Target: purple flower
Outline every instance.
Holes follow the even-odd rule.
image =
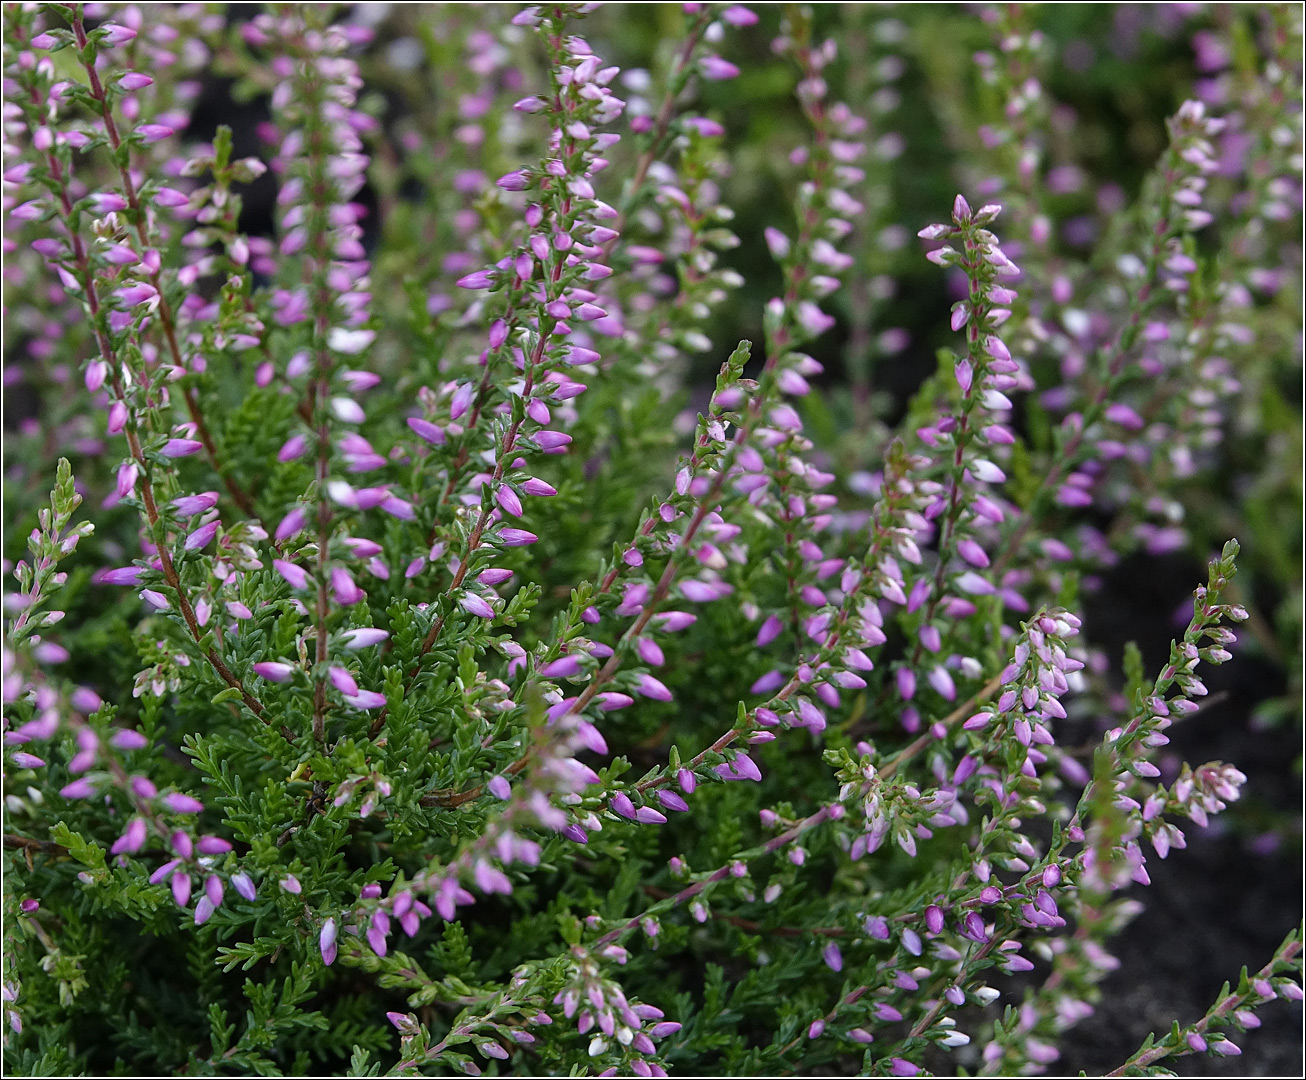
[[[335,960],[337,956],[337,926],[334,918],[328,918],[323,924],[319,938],[319,949],[325,965],[330,966]]]
[[[566,678],[576,675],[580,670],[580,662],[573,654],[551,662],[542,666],[539,670],[539,674],[546,678]]]
[[[111,854],[132,853],[139,851],[144,844],[146,837],[146,824],[144,819],[140,817],[134,817],[124,832],[112,846],[110,850]]]
[[[184,869],[178,869],[172,876],[171,885],[174,901],[178,906],[184,908],[188,904],[191,895],[192,883],[190,876]]]
[[[636,692],[647,698],[660,701],[671,701],[673,696],[670,690],[659,680],[649,674],[645,673],[638,676],[635,685]]]
[[[158,298],[158,291],[152,286],[143,282],[137,282],[117,290],[115,295],[126,305],[131,308]]]
[[[822,951],[822,958],[826,965],[833,971],[838,972],[842,970],[843,962],[842,953],[836,942],[829,942]]]
[[[523,509],[520,499],[515,491],[506,484],[502,484],[495,491],[494,496],[495,500],[504,511],[514,517],[521,517]]]
[[[735,65],[713,54],[709,54],[702,57],[700,61],[700,69],[705,79],[717,81],[731,79],[740,75],[740,69]]]
[[[170,811],[180,814],[192,814],[201,812],[204,804],[191,796],[178,792],[172,792],[163,796],[163,802]]]
[[[365,591],[357,585],[350,571],[343,567],[334,567],[331,572],[331,582],[332,594],[337,603],[348,606],[361,602],[366,596]]]
[[[174,499],[171,504],[180,517],[189,517],[203,513],[217,505],[219,496],[217,492],[211,491]]]
[[[1106,408],[1105,415],[1107,419],[1131,431],[1140,431],[1145,425],[1144,420],[1130,407],[1122,403],[1113,403]]]
[[[659,802],[668,809],[679,812],[687,812],[689,808],[688,804],[682,796],[666,788],[660,788],[655,792]]]
[[[764,621],[757,634],[755,643],[758,648],[764,647],[774,640],[782,632],[783,624],[777,615],[771,615]]]
[[[115,47],[126,44],[135,39],[138,31],[122,25],[107,22],[97,29],[100,36],[100,44],[105,47]]]
[[[149,145],[167,138],[174,134],[174,129],[166,125],[158,124],[141,124],[136,129],[136,133],[140,136],[143,143]]]
[[[567,362],[574,366],[599,363],[602,358],[601,354],[591,349],[571,345],[568,352]]]
[[[148,880],[150,884],[159,884],[172,873],[180,865],[181,859],[174,858],[158,867],[150,876]]]
[[[330,665],[328,669],[328,676],[334,687],[341,693],[347,697],[358,695],[360,691],[358,686],[352,675],[345,669],[338,665]]]
[[[304,589],[308,587],[308,575],[305,569],[293,563],[280,559],[274,559],[273,566],[277,573],[294,589]]]
[[[172,459],[193,455],[203,449],[203,443],[193,439],[176,438],[168,440],[160,450],[162,456]]]
[[[306,435],[300,433],[292,436],[283,444],[278,453],[278,462],[287,463],[298,459],[304,455],[308,448],[308,440]]]
[[[642,637],[636,641],[636,652],[643,661],[653,666],[662,666],[665,661],[664,655],[660,646],[650,638]]]
[[[131,566],[102,571],[95,575],[95,580],[102,584],[134,586],[140,584],[145,569],[138,566]]]
[[[494,275],[489,271],[482,270],[466,275],[455,283],[462,288],[480,290],[490,288],[494,283]]]
[[[221,905],[224,895],[224,890],[221,879],[215,874],[209,874],[205,880],[205,890],[206,896],[215,908]]]
[[[402,1035],[412,1035],[417,1033],[417,1025],[415,1020],[411,1014],[407,1014],[391,1011],[387,1011],[386,1015],[388,1019]]]
[[[927,674],[927,679],[934,690],[947,700],[951,701],[955,700],[956,694],[955,684],[950,673],[943,666],[935,666]]]
[[[256,889],[253,881],[248,874],[240,871],[231,876],[230,882],[240,896],[249,901],[253,901],[256,897]]]
[[[356,628],[346,631],[342,635],[344,648],[353,651],[379,644],[388,639],[390,635],[387,631],[374,628]]]
[[[262,661],[253,665],[254,672],[266,680],[278,683],[285,683],[291,679],[296,669],[294,665],[282,662]]]
[[[501,528],[498,533],[498,538],[505,546],[512,547],[529,545],[538,541],[538,536],[526,530],[515,528]]]
[[[524,169],[507,173],[499,178],[496,182],[497,186],[506,191],[525,191],[530,185],[530,172]]]
[[[408,425],[412,431],[429,444],[436,446],[443,446],[447,440],[444,430],[436,425],[424,419],[414,417],[407,420]]]
[[[182,547],[187,551],[193,551],[201,549],[208,545],[214,538],[220,525],[219,521],[215,520],[201,526],[186,537]]]
[[[981,943],[987,941],[987,934],[982,917],[975,911],[967,912],[962,924],[963,934],[971,940]],[[987,888],[984,892],[988,892]]]
[[[90,780],[84,777],[76,780],[60,789],[59,793],[63,798],[74,799],[90,797],[94,792],[94,788]]]
[[[980,575],[972,571],[966,571],[955,579],[956,586],[963,592],[973,595],[991,595],[996,591],[995,586]]]
[[[350,397],[338,396],[331,398],[329,404],[333,414],[340,422],[357,424],[365,422],[366,414],[359,404]]]
[[[185,206],[189,204],[189,196],[181,191],[167,187],[157,187],[153,193],[152,201],[158,205],[170,208]]]
[[[546,452],[557,450],[567,445],[572,441],[572,437],[562,432],[547,430],[542,430],[534,434],[534,441],[539,448]]]
[[[366,936],[369,944],[378,957],[384,957],[387,952],[387,938],[389,931],[389,917],[384,910],[377,910],[373,914]]]
[[[308,512],[306,507],[298,506],[293,509],[282,519],[275,532],[275,538],[279,543],[292,538],[302,531],[308,521]]]
[[[758,782],[763,778],[757,766],[747,754],[738,754],[730,761],[717,765],[714,771],[725,780],[748,780]]]
[[[964,560],[971,565],[981,569],[989,566],[990,560],[983,548],[975,541],[969,538],[964,538],[957,543],[957,550]]]
[[[203,925],[214,914],[217,905],[214,904],[210,896],[204,894],[197,903],[194,914],[194,925]]]
[[[464,593],[459,600],[459,604],[467,613],[483,618],[493,618],[495,613],[493,608],[479,595],[472,593]]]
[[[90,196],[92,208],[99,214],[126,210],[130,205],[124,197],[116,193],[97,193]]]
[[[927,928],[931,934],[937,934],[942,931],[944,924],[944,914],[941,908],[937,905],[931,904],[926,908],[925,915],[926,924]]]
[[[741,5],[730,5],[721,14],[721,18],[732,26],[741,27],[755,25],[758,21],[758,16],[748,8]]]

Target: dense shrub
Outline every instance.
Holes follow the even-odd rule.
[[[8,5],[4,21],[6,526],[4,949],[5,1068],[13,1074],[802,1074],[1040,1073],[1057,1061],[1060,1035],[1093,1012],[1116,933],[1140,906],[1127,889],[1241,795],[1236,763],[1180,764],[1162,750],[1206,698],[1209,666],[1231,661],[1239,622],[1283,685],[1244,706],[1258,727],[1298,723],[1300,606],[1301,9],[1295,5],[1118,8],[646,5]],[[1209,562],[1167,656],[1150,672],[1140,647],[1109,656],[1080,617],[1114,564],[1182,551]],[[1116,1073],[1156,1073],[1174,1056],[1234,1054],[1260,1003],[1300,998],[1301,937],[1293,931],[1260,971],[1232,982],[1205,1014],[1158,1033]],[[1282,839],[1294,822],[1248,826]]]

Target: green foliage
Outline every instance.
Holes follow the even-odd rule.
[[[1300,130],[1300,16],[1284,4],[1190,10],[1083,6],[763,5],[756,25],[722,5],[546,5],[516,26],[498,5],[272,6],[256,21],[231,6],[149,6],[134,38],[68,4],[7,9],[7,254],[6,557],[4,946],[5,1071],[14,1075],[631,1075],[652,1065],[676,1075],[885,1075],[897,1071],[1032,1073],[1100,989],[1108,943],[1135,910],[1121,891],[1218,811],[1240,815],[1241,772],[1218,761],[1163,776],[1152,759],[1206,692],[1207,670],[1245,648],[1274,673],[1249,722],[1262,730],[1301,722]],[[1076,618],[1120,560],[1177,549],[1211,563],[1188,625],[1153,672],[1142,628],[1108,662]],[[1299,931],[1195,1021],[1150,1038],[1122,1068],[1139,1076],[1249,1024],[1247,1013],[1301,978]],[[1193,46],[1223,51],[1219,93],[1238,103],[1249,156],[1179,189],[1210,130],[1166,121],[1194,89]],[[268,117],[266,129],[201,128],[200,81]],[[913,239],[961,190],[973,198],[935,238],[958,248],[933,266]],[[1012,299],[997,303],[999,241],[1023,267]],[[625,73],[574,90],[588,50]],[[627,101],[620,120],[592,116],[601,84]],[[1300,828],[1257,809],[1257,832]],[[195,111],[184,137],[150,129]],[[1016,373],[991,367],[1009,345]]]

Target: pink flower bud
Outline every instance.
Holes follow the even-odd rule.
[[[189,814],[198,813],[203,810],[203,803],[199,800],[186,794],[178,792],[172,792],[163,796],[163,802],[170,811],[181,814]]]
[[[144,819],[140,817],[134,817],[124,832],[112,846],[110,850],[111,854],[132,853],[139,851],[144,844],[146,837],[146,824]]]
[[[481,597],[473,593],[464,593],[459,600],[459,604],[467,613],[483,618],[493,618],[495,613],[493,608]]]
[[[334,962],[337,956],[337,926],[334,918],[328,918],[323,924],[319,938],[319,949],[324,962],[328,967]]]
[[[498,533],[499,540],[506,546],[511,547],[524,546],[534,543],[538,540],[538,536],[526,530],[514,528],[501,528]]]
[[[266,661],[254,663],[253,668],[254,672],[263,678],[273,682],[284,683],[291,679],[296,669],[294,665],[281,662]]]
[[[116,47],[126,44],[135,39],[138,31],[119,24],[107,23],[98,28],[101,34],[100,44],[105,47]]]
[[[700,58],[700,69],[705,79],[716,81],[727,80],[737,77],[740,73],[740,68],[716,55],[709,54]]]
[[[193,439],[175,438],[167,441],[159,452],[165,457],[173,459],[192,455],[203,449],[203,443]]]
[[[833,971],[838,972],[842,970],[843,960],[840,948],[835,942],[829,942],[822,951],[822,957],[826,965]]]
[[[242,872],[231,875],[230,882],[240,896],[249,901],[253,901],[256,897],[256,889],[253,880],[246,874]]]

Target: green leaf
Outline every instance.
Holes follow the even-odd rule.
[[[99,845],[86,839],[78,833],[74,832],[65,824],[61,822],[51,827],[51,835],[53,840],[68,849],[70,855],[79,862],[86,866],[98,869],[105,867],[105,853]]]

